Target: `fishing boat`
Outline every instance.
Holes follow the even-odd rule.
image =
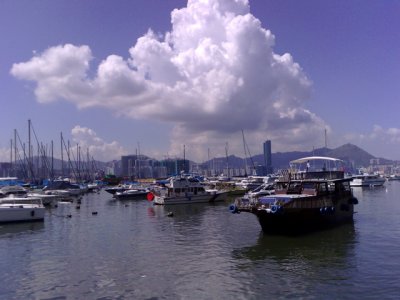
[[[45,209],[40,198],[28,197],[24,197],[8,196],[0,199],[0,223],[16,222],[39,221],[43,221],[44,219]]]
[[[232,213],[248,212],[256,215],[264,233],[271,234],[294,234],[318,230],[353,221],[354,205],[358,203],[357,199],[353,196],[350,184],[352,177],[346,178],[342,169],[336,166],[328,169],[328,165],[336,165],[343,162],[338,159],[327,157],[314,157],[301,158],[291,162],[291,166],[275,184],[275,194],[254,198],[246,197],[238,198],[229,208]],[[298,165],[305,164],[306,166],[303,170]]]
[[[228,192],[223,190],[217,190],[213,189],[207,190],[204,185],[199,179],[189,176],[180,175],[180,176],[171,177],[167,183],[161,186],[156,187],[147,195],[148,200],[154,201],[154,204],[158,205],[179,204],[202,203],[224,201],[227,197]]]

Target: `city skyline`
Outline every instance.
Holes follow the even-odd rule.
[[[97,160],[108,161],[139,150],[157,159],[180,156],[185,144],[187,158],[194,161],[205,161],[210,152],[213,157],[224,157],[228,143],[228,153],[244,157],[242,131],[251,153],[262,152],[261,144],[267,140],[273,140],[273,151],[306,151],[326,145],[332,148],[351,142],[377,157],[399,160],[400,132],[397,120],[400,68],[400,40],[398,11],[400,4],[392,1],[337,1],[329,3],[313,0],[303,4],[296,1],[159,0],[117,1],[5,1],[0,2],[0,30],[4,42],[0,59],[1,102],[5,112],[0,120],[0,161],[9,161],[10,141],[16,128],[22,140],[27,141],[27,120],[31,119],[40,140],[45,144],[58,143],[60,132],[73,143],[89,151]]]

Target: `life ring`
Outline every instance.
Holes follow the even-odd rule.
[[[278,210],[278,206],[276,205],[272,205],[270,209],[271,211],[271,213],[276,213]]]

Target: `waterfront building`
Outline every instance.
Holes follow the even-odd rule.
[[[268,140],[263,143],[263,146],[264,162],[266,169],[266,173],[265,175],[271,174],[273,173],[272,160],[271,141],[269,140]]]

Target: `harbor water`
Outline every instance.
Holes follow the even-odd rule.
[[[232,215],[228,209],[230,202],[215,204],[180,205],[167,207],[155,206],[145,200],[115,200],[106,191],[85,195],[78,210],[75,204],[61,204],[56,208],[47,209],[44,222],[0,225],[0,299],[286,299],[400,299],[400,181],[390,181],[380,188],[352,188],[360,203],[355,208],[354,224],[296,237],[268,236],[263,234],[255,216],[247,213]]]

